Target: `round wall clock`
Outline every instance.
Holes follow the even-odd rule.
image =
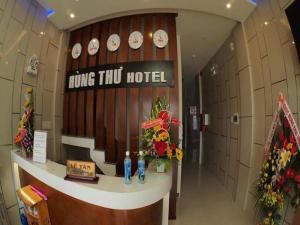
[[[110,36],[107,41],[107,47],[109,51],[115,51],[119,48],[120,44],[120,38],[118,34],[114,34],[110,35]]]
[[[160,48],[164,48],[168,43],[168,36],[167,32],[161,29],[160,29],[156,31],[155,32],[153,35],[153,41],[156,47]]]
[[[88,45],[88,52],[90,55],[94,55],[98,52],[99,48],[99,40],[96,38],[92,38],[94,39],[91,39]]]
[[[80,55],[82,50],[82,47],[80,43],[77,43],[73,46],[72,51],[72,55],[73,59],[77,59]]]
[[[133,49],[137,49],[140,48],[143,42],[143,36],[140,31],[135,31],[131,33],[129,37],[128,42],[129,46]]]

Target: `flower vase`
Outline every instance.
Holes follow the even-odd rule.
[[[159,161],[159,159],[156,163],[156,169],[157,173],[164,173],[165,171],[165,162],[163,161]]]
[[[32,158],[33,154],[33,152],[25,151],[27,150],[22,148],[21,151],[22,156],[26,158]]]

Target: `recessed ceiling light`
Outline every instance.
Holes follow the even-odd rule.
[[[265,21],[264,24],[266,26],[269,24],[268,21]]]
[[[40,33],[40,35],[44,35],[45,34],[42,30]]]
[[[230,9],[231,7],[231,3],[227,3],[226,6],[227,9]]]
[[[70,15],[70,18],[75,18],[75,14],[74,13],[70,13],[69,17]]]
[[[293,46],[295,43],[295,41],[292,41]]]

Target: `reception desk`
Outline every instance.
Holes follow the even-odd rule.
[[[11,159],[13,164],[16,189],[31,184],[48,196],[48,205],[50,217],[52,225],[83,225],[87,224],[92,225],[132,225],[168,225],[169,194],[172,183],[172,175],[169,173],[157,174],[159,173],[146,172],[146,184],[138,184],[136,175],[134,177],[131,185],[124,184],[123,178],[103,175],[98,175],[100,178],[98,184],[88,184],[68,181],[64,180],[66,172],[66,167],[57,163],[48,160],[45,164],[36,163],[29,159],[24,157],[16,151],[11,151]]]

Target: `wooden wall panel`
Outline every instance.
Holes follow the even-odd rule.
[[[96,135],[95,141],[95,145],[96,149],[99,149],[104,150],[105,148],[105,137],[106,135],[104,123],[104,95],[105,93],[103,89],[99,89],[97,90],[96,91],[96,120],[95,137]],[[109,21],[106,21],[101,24],[101,29],[99,38],[100,44],[100,48],[98,54],[98,65],[101,65],[106,64],[107,60],[106,59],[106,52],[107,50],[106,45],[106,41],[108,37],[109,31]]]
[[[170,109],[173,113],[174,117],[178,118],[179,114],[179,110],[178,103],[179,105],[178,84],[178,71],[177,50],[177,39],[175,38],[169,38],[169,59],[174,61],[174,78],[175,84],[174,88],[170,88],[170,103],[171,109]],[[176,219],[176,208],[177,186],[177,173],[174,172],[173,175],[172,184],[172,188],[170,193],[170,197],[169,218],[172,219]],[[175,15],[168,17],[168,29],[169,37],[176,37],[177,33],[176,32]],[[173,127],[174,137],[178,139],[178,127]],[[175,162],[172,167],[173,171],[177,171],[178,166]]]
[[[78,98],[77,105],[77,135],[80,136],[85,136],[85,128],[86,120],[85,122],[86,104],[86,91],[79,91],[78,93],[77,100]],[[83,28],[82,27],[81,42],[82,48],[82,52],[79,58],[79,69],[86,68],[88,65],[88,53],[87,51],[88,45],[90,38],[91,26],[87,26]]]
[[[157,16],[156,14],[155,20],[156,30],[161,29],[166,30],[167,32],[166,20],[167,18],[165,14],[158,14]],[[156,48],[156,60],[165,60],[166,58],[167,52],[167,47],[163,48]],[[169,88],[163,87],[159,87],[157,88],[156,89],[155,95],[154,97],[158,96],[162,98],[165,97],[167,97],[168,91]]]
[[[77,106],[78,102],[77,95],[78,97],[77,92],[71,92],[70,95],[70,100],[69,105],[70,103],[69,112],[69,120],[70,134],[75,136],[76,134],[77,136],[77,128],[78,124],[77,117]],[[74,35],[74,43],[81,42],[81,29],[74,31],[74,33],[72,32],[71,36]],[[80,57],[76,58],[78,59],[72,59],[72,65],[71,70],[76,70],[77,68],[78,70]]]
[[[117,159],[116,171],[119,176],[124,175],[124,161],[126,149],[127,129],[127,122],[126,124],[127,116],[127,93],[126,88],[117,88],[116,107],[117,108],[116,115],[116,128],[118,132],[117,151]],[[130,17],[123,17],[120,22],[120,35],[121,43],[127,43],[130,29]],[[118,62],[127,62],[128,60],[129,48],[127,44],[122,44],[120,47],[118,57]]]
[[[153,43],[152,39],[153,33],[153,16],[149,14],[144,16],[144,61],[148,61],[153,59],[153,55],[152,51],[153,47]],[[143,119],[149,117],[151,108],[152,100],[152,94],[153,90],[152,86],[147,88],[142,88],[142,100],[143,108],[142,106],[143,112]]]
[[[130,114],[129,118],[130,128],[130,150],[133,154],[131,155],[132,163],[132,174],[133,172],[133,175],[137,168],[137,158],[139,158],[135,155],[138,154],[139,146],[139,138],[138,140],[139,132],[139,89],[137,88],[133,88],[129,89],[129,104]],[[136,16],[132,18],[132,31],[138,31],[142,32],[141,22],[141,18],[140,16]],[[140,61],[141,59],[141,50],[142,46],[140,48],[135,50],[131,49],[131,61]]]
[[[114,88],[110,88],[105,90],[105,96],[106,106],[105,110],[107,122],[106,120],[106,134],[105,157],[105,161],[109,163],[115,163],[117,158],[116,148],[115,129],[115,119],[116,111],[115,113],[116,106],[115,102],[116,98],[116,91]],[[111,21],[110,28],[110,34],[119,34],[119,27],[120,19],[114,19]],[[117,55],[118,51],[110,52],[109,50],[107,53],[108,62],[106,63],[111,64],[118,62],[117,61]]]
[[[95,117],[95,91],[93,90],[88,90],[86,93],[86,136],[89,137],[94,137],[95,132],[95,128],[96,126],[94,125]],[[90,39],[94,38],[98,38],[99,41],[100,27],[100,23],[96,23],[92,25],[90,33],[91,33]],[[92,67],[97,65],[98,52],[94,55],[89,55],[88,60],[88,66]]]

